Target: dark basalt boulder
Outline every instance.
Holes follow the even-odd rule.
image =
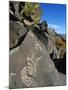
[[[65,78],[66,70],[66,52],[61,60],[59,52],[56,46],[54,41],[57,36],[58,38],[58,35],[53,28],[48,28],[48,26],[47,21],[44,21],[37,25],[34,25],[34,22],[30,15],[27,16],[23,11],[22,11],[25,5],[25,3],[23,2],[18,2],[18,3],[14,1],[15,2],[10,1],[10,9],[9,18],[10,22],[9,23],[10,27],[9,34],[10,44],[9,49],[10,47],[9,56],[9,87],[12,88],[32,87],[53,86],[62,85],[66,85],[66,76]]]
[[[39,30],[36,26],[33,31],[40,41],[44,44],[45,44],[45,47],[47,47],[48,42],[48,38],[44,32],[40,29]]]
[[[63,74],[59,73],[55,67],[53,62],[50,58],[49,54],[44,44],[42,43],[41,42],[32,31],[29,31],[24,41],[21,45],[15,48],[10,51],[10,60],[9,62],[10,66],[9,64],[10,70],[9,68],[10,74],[9,73],[10,77],[10,88],[15,88],[30,87],[51,86],[61,85],[65,85],[66,81],[65,80],[65,76]]]
[[[33,27],[32,25],[32,30],[38,38],[45,46],[46,47],[47,47],[48,41],[48,29],[47,31],[48,26],[46,21],[42,21],[44,22],[37,24],[39,25],[37,25]]]
[[[62,74],[66,74],[66,52],[61,60],[61,58],[59,59],[54,59],[53,61],[55,65],[55,66],[59,72],[64,73]]]
[[[15,13],[15,10],[13,2],[10,2],[9,5],[12,12]]]
[[[25,2],[20,2],[19,4],[19,8],[18,12],[21,13],[21,12],[24,8],[25,4]]]
[[[9,6],[10,4],[10,13],[9,14],[10,20],[17,21],[19,21],[23,23],[28,26],[32,26],[30,25],[34,24],[34,22],[32,18],[31,19],[31,15],[26,15],[24,11],[23,10],[25,6],[25,2],[19,2],[13,1],[15,2],[10,1]]]
[[[23,42],[28,31],[21,22],[18,22],[10,21],[10,34],[9,32],[10,38],[10,49],[11,49],[18,46],[19,45]]]
[[[10,13],[9,16],[10,20],[13,21],[20,21],[17,17]]]
[[[44,30],[46,30],[48,27],[48,25],[46,21],[42,21],[44,22],[41,22],[40,27]]]

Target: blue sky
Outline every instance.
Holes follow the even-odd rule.
[[[66,26],[65,22],[67,21],[65,21],[66,17],[66,5],[62,4],[51,4],[41,3],[40,6],[43,11],[43,13],[41,17],[41,21],[42,21],[46,20],[49,26],[49,27],[53,27],[57,33],[62,33],[62,34],[66,32],[66,28],[65,30]]]

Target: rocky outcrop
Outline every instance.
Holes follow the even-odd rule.
[[[32,31],[29,31],[24,41],[21,45],[10,51],[10,75],[11,77],[11,73],[15,73],[16,76],[12,76],[12,78],[10,78],[10,87],[13,88],[31,87],[46,86],[62,85],[65,85],[65,77],[62,73],[60,77],[59,73],[60,74],[55,67],[53,62],[50,58],[49,54],[44,44],[40,42],[40,41]],[[61,77],[62,75],[62,79],[61,81]],[[11,79],[14,78],[13,80]],[[28,42],[29,40],[29,44]]]
[[[27,33],[27,29],[24,27],[23,23],[16,21],[18,22],[10,21],[10,48],[12,48],[16,46],[17,44],[21,45],[19,43],[22,43]],[[19,41],[20,41],[21,42],[19,42]]]
[[[9,61],[9,88],[17,88],[30,87],[34,87],[51,86],[62,85],[66,85],[66,75],[65,77],[66,71],[66,56],[65,52],[67,52],[63,48],[64,53],[61,55],[63,56],[61,59],[60,53],[60,49],[61,48],[57,49],[57,45],[55,41],[58,37],[60,38],[63,43],[62,44],[62,46],[65,45],[63,41],[62,40],[62,38],[58,36],[56,32],[52,28],[48,28],[48,25],[46,21],[43,21],[43,22],[36,25],[32,22],[34,22],[31,17],[32,16],[27,16],[23,14],[21,17],[21,13],[22,9],[23,7],[24,8],[25,4],[24,2],[11,2],[10,5],[10,19],[9,23],[10,27],[9,33],[10,39],[9,38],[10,42]],[[24,6],[22,7],[21,7],[22,4]]]

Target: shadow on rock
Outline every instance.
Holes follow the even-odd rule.
[[[64,74],[66,74],[66,54],[65,52],[63,59],[54,59],[53,61],[55,65],[55,67],[56,67],[58,71]]]

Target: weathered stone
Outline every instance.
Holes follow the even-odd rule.
[[[31,31],[29,31],[23,43],[18,47],[10,51],[10,62],[9,60],[10,66],[10,74],[12,73],[16,73],[16,77],[15,81],[16,79],[15,84],[16,82],[15,86],[16,84],[15,88],[30,87],[45,86],[63,85],[65,85],[65,78],[62,74],[62,78],[59,74],[55,67],[53,62],[50,58],[49,54],[44,44],[41,42],[40,41]],[[13,88],[13,87],[14,86],[10,87]],[[12,84],[12,79],[11,82]],[[15,51],[16,49],[16,53]]]
[[[27,32],[27,29],[25,28],[21,22],[18,22],[10,21],[10,48],[14,47],[18,42],[20,38],[20,37],[24,36]]]
[[[55,66],[59,72],[64,73],[62,74],[66,74],[66,53],[64,53],[62,60],[61,58],[57,59],[53,59],[53,61],[55,65]]]
[[[23,21],[25,25],[30,26],[35,23],[33,22],[29,22],[29,20],[24,19]]]
[[[63,59],[58,58],[60,57],[60,55],[61,49],[58,50],[55,43],[56,37],[61,38],[55,31],[53,28],[48,28],[48,25],[46,21],[44,21],[41,23],[37,25],[34,25],[34,22],[32,18],[31,14],[27,15],[25,14],[23,9],[25,5],[25,2],[18,2],[14,1],[13,3],[11,0],[10,7],[10,40],[10,50],[9,55],[10,53],[9,60],[9,87],[12,88],[32,87],[49,86],[66,85],[66,76],[65,78],[66,70],[66,56],[64,55]],[[65,54],[66,50],[64,49],[63,49]],[[64,74],[62,74],[63,72]],[[59,73],[60,72],[62,73]]]

